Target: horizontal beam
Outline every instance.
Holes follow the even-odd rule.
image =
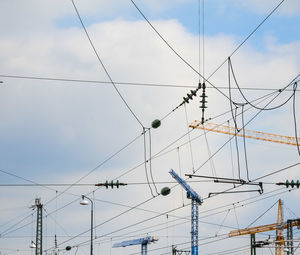
[[[287,223],[284,224],[283,228],[282,228],[280,224],[276,223],[272,224],[264,225],[261,226],[249,228],[242,229],[231,231],[229,233],[229,237],[242,236],[240,235],[254,234],[262,232],[265,232],[279,229],[286,229],[287,227]],[[293,221],[292,226],[300,226],[300,222],[294,222]]]

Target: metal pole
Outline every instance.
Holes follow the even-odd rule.
[[[176,255],[176,246],[172,245],[172,255]]]
[[[35,254],[38,255],[42,255],[42,218],[43,220],[42,214],[42,210],[43,206],[41,203],[39,198],[38,198],[36,199],[35,200],[35,206],[37,210],[37,216],[36,233],[36,244],[35,242],[36,247]]]
[[[191,254],[194,255],[198,255],[198,205],[196,200],[192,199],[191,210]]]
[[[288,248],[287,246],[288,252],[287,250],[287,255],[293,255],[294,251],[293,250],[293,223],[292,225],[293,221],[294,220],[288,220],[287,223],[287,244]]]
[[[90,247],[90,255],[93,255],[93,209],[94,205],[92,200],[88,197],[83,195],[82,197],[88,199],[91,203],[91,231],[90,236],[91,234]]]
[[[147,243],[142,243],[141,246],[141,255],[147,255]]]
[[[91,208],[91,239],[90,250],[90,254],[93,255],[93,203],[92,201]]]
[[[251,255],[256,255],[256,251],[255,240],[255,234],[251,234],[250,236],[251,242]]]

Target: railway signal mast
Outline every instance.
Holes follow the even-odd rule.
[[[203,202],[202,198],[186,183],[186,181],[179,177],[177,173],[172,169],[169,172],[173,178],[186,190],[187,194],[187,198],[191,199],[192,200],[191,207],[191,254],[194,255],[198,255],[198,205],[201,205]]]

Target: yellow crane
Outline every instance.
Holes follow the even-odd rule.
[[[283,222],[282,202],[279,198],[278,205],[277,223],[265,225],[254,227],[236,230],[229,232],[229,237],[233,237],[250,234],[251,236],[251,255],[256,255],[256,251],[255,234],[258,233],[276,230],[275,254],[276,255],[282,255],[286,253],[283,249],[285,245],[284,234],[283,236],[284,229],[288,229],[288,224]],[[300,223],[299,221],[295,221],[293,222],[292,223],[292,227],[296,226],[300,227]]]
[[[236,132],[235,127],[210,123],[206,123],[205,125],[201,125],[200,121],[195,120],[192,124],[189,125],[189,127],[194,128],[220,133],[232,135],[236,135],[241,137],[245,137],[254,139],[266,141],[278,143],[292,145],[297,146],[297,140],[299,145],[300,143],[300,138],[297,138],[293,137],[275,134],[268,133],[264,132],[256,131],[245,129],[238,129]]]

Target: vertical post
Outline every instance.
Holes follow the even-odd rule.
[[[172,255],[176,255],[176,246],[174,245],[172,245]]]
[[[141,248],[141,255],[147,255],[147,243],[142,243]]]
[[[191,249],[192,255],[194,255],[194,230],[195,232],[194,227],[194,203],[192,199],[191,210]]]
[[[192,199],[191,212],[191,247],[191,251],[192,255],[198,255],[198,205],[196,200]]]
[[[84,195],[82,195],[82,199],[80,203],[82,205],[87,205],[89,204],[87,200],[89,200],[91,203],[91,218],[90,223],[91,221],[90,236],[90,255],[93,255],[93,212],[94,204],[92,200],[88,197]]]
[[[91,202],[91,237],[90,250],[90,254],[93,255],[93,204],[92,200],[90,200]]]
[[[287,255],[293,255],[294,251],[293,250],[293,223],[292,225],[293,221],[292,220],[288,220],[287,223]]]
[[[42,211],[43,205],[41,203],[39,198],[35,199],[35,205],[37,209],[37,216],[36,233],[36,249],[35,254],[38,255],[42,255]]]
[[[196,209],[195,216],[195,241],[196,253],[194,254],[198,255],[198,225],[199,227],[198,213],[199,207],[197,202],[195,200],[195,211]]]
[[[57,238],[56,233],[54,237],[56,239],[54,240],[55,246],[55,251],[54,255],[58,255],[58,251],[57,242]]]
[[[251,242],[251,255],[256,255],[256,251],[255,240],[255,234],[251,234],[250,236]]]

